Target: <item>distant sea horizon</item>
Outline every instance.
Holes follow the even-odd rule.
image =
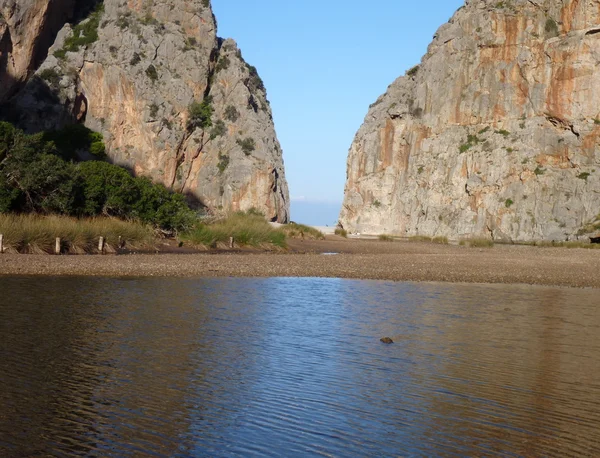
[[[342,203],[338,202],[311,201],[305,200],[292,200],[290,212],[291,214],[291,221],[298,223],[314,226],[336,226],[337,224]]]

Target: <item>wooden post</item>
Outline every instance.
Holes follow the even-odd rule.
[[[102,254],[104,253],[104,237],[100,236],[99,239],[98,247],[98,251]]]
[[[118,236],[118,247],[119,249],[122,248],[122,236]]]
[[[55,240],[55,253],[56,255],[60,255],[61,253],[61,240],[58,236]]]
[[[234,247],[234,239],[235,238],[231,237],[229,239],[229,248],[233,249]]]
[[[0,234],[0,254],[2,254],[4,250],[3,243],[3,234]]]

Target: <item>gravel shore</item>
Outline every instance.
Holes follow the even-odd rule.
[[[600,288],[600,250],[556,248],[542,248],[519,246],[497,246],[483,249],[425,243],[346,240],[336,238],[323,241],[291,241],[289,253],[251,252],[230,252],[179,254],[153,254],[66,256],[2,254],[0,258],[0,275],[47,275],[139,277],[148,276],[191,277],[221,277],[225,276],[258,277],[290,276],[297,277],[330,277],[403,281],[418,281],[526,284]]]

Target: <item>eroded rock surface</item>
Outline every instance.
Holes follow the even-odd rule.
[[[57,33],[64,24],[74,14],[75,0],[0,0],[0,103],[7,99],[23,83],[28,79],[44,58]]]
[[[597,0],[470,0],[439,30],[420,65],[395,81],[370,108],[349,152],[345,198],[339,221],[347,230],[368,233],[387,233],[409,236],[420,235],[456,238],[483,236],[501,240],[564,240],[583,236],[600,213],[600,5]]]
[[[35,76],[11,102],[11,110],[18,114],[18,123],[31,131],[56,128],[70,122],[81,122],[104,135],[108,156],[114,162],[190,196],[214,211],[259,209],[272,221],[285,222],[289,219],[289,200],[281,150],[274,128],[271,111],[263,84],[255,69],[245,62],[235,42],[218,38],[215,19],[208,0],[107,0],[86,21],[63,27]],[[98,38],[86,44],[77,44],[73,37],[88,37],[96,20]],[[193,103],[196,107],[196,117],[189,108]]]

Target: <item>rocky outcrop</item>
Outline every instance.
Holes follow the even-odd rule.
[[[245,63],[235,41],[218,39],[216,22],[208,0],[106,0],[96,6],[86,20],[75,25],[66,25],[59,33],[44,62],[27,85],[11,102],[11,111],[18,114],[17,122],[29,131],[53,129],[70,122],[80,122],[104,135],[108,157],[114,162],[129,168],[137,175],[144,175],[186,194],[192,199],[215,211],[259,209],[272,221],[287,222],[289,218],[289,201],[280,146],[275,133],[271,111],[264,86],[255,69]]]
[[[74,14],[75,0],[0,0],[0,103],[4,101],[29,78],[45,57],[48,49],[54,40],[57,33],[64,24]]]
[[[395,81],[370,108],[349,152],[344,202],[340,217],[341,224],[350,231],[406,235],[446,236],[452,238],[484,237],[509,241],[574,239],[599,225],[593,225],[600,213],[600,3],[588,0],[480,0],[466,2],[450,21],[439,29],[420,64]]]

